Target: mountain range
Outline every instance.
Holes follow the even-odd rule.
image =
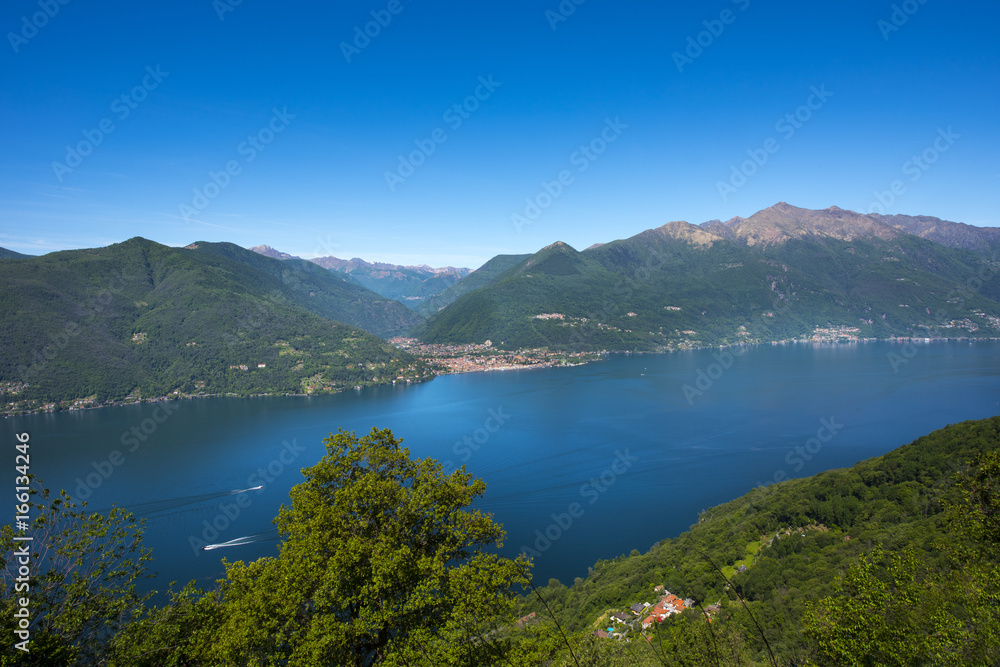
[[[423,364],[380,339],[411,327],[419,317],[395,301],[387,300],[307,261],[276,261],[227,243],[196,243],[176,249],[137,237],[105,248],[56,252],[39,257],[0,259],[0,308],[0,348],[0,388],[14,400],[36,403],[90,397],[98,403],[179,394],[306,393],[425,376]]]
[[[998,231],[926,218],[868,216],[834,207],[814,212],[781,203],[750,216],[695,225],[679,220],[625,239],[596,245],[581,252],[559,241],[507,268],[430,317],[416,332],[427,343],[480,343],[488,339],[505,347],[546,347],[564,349],[661,350],[697,346],[760,342],[817,336],[858,338],[995,336],[1000,334],[1000,281],[997,276]],[[451,289],[460,291],[464,280]]]
[[[897,337],[1000,337],[1000,231],[926,217],[866,215],[834,207],[813,211],[781,203],[748,217],[694,224],[678,221],[580,251],[560,241],[525,255],[498,255],[476,270],[393,265],[329,257],[306,261],[263,245],[248,250],[229,243],[198,242],[176,249],[138,238],[103,248],[57,252],[35,257],[0,249],[0,347],[0,390],[35,401],[97,396],[102,400],[180,393],[306,393],[429,375],[419,362],[379,339],[402,335],[415,336],[429,343],[491,343],[503,349],[654,351],[786,340],[849,340]]]
[[[413,310],[419,310],[424,300],[446,289],[471,273],[470,269],[453,267],[433,268],[427,265],[413,266],[406,266],[377,262],[371,263],[358,258],[345,260],[330,256],[313,258],[307,261],[347,276],[354,282],[382,296],[399,301]],[[282,260],[300,259],[266,245],[252,246],[250,250],[266,256]]]

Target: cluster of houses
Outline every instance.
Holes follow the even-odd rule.
[[[614,624],[622,626],[631,627],[638,618],[642,618],[642,629],[647,629],[655,623],[662,621],[668,617],[682,612],[686,609],[693,607],[696,603],[691,599],[682,599],[667,591],[662,584],[653,589],[662,596],[655,605],[647,602],[633,604],[627,612],[618,612],[610,616],[613,625],[604,630],[596,630],[595,635],[601,638],[621,637],[623,633],[618,631]]]
[[[664,590],[662,586],[659,586],[657,592],[663,591],[662,597],[658,603],[650,609],[650,613],[642,622],[643,629],[650,627],[653,623],[662,621],[669,616],[683,612],[686,609],[694,606],[694,600],[690,599],[682,599]],[[637,605],[633,605],[633,611]]]

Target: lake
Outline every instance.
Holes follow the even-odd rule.
[[[325,454],[321,439],[340,428],[366,433],[373,427],[392,429],[416,457],[438,457],[449,469],[462,464],[488,483],[479,507],[493,513],[509,534],[503,552],[512,555],[526,548],[535,558],[535,581],[543,585],[552,576],[566,583],[586,575],[590,565],[680,534],[696,521],[699,511],[742,495],[755,486],[845,466],[889,451],[946,424],[1000,414],[1000,343],[926,343],[910,347],[884,342],[835,345],[796,344],[651,355],[620,355],[587,366],[445,376],[421,385],[372,388],[332,396],[243,399],[214,398],[155,404],[7,418],[7,439],[24,430],[31,433],[31,466],[49,488],[64,488],[96,510],[118,504],[147,519],[145,543],[154,551],[155,589],[196,578],[206,585],[223,574],[222,559],[247,560],[276,553],[277,537],[271,522],[301,473]]]

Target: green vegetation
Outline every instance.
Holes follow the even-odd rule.
[[[22,401],[23,408],[39,407],[44,402],[90,397],[95,403],[178,394],[312,393],[428,375],[421,362],[367,332],[334,319],[365,320],[380,327],[408,326],[416,316],[399,304],[375,296],[306,261],[301,266],[263,257],[229,244],[200,244],[187,248],[170,248],[138,238],[106,248],[52,253],[38,258],[0,262],[0,277],[6,288],[0,296],[0,387],[10,394],[4,402]]]
[[[29,255],[27,255],[3,248],[0,248],[0,260],[5,259],[20,259],[32,257]]]
[[[513,561],[494,554],[505,533],[490,517],[467,507],[485,491],[485,484],[461,470],[446,476],[439,462],[429,459],[414,461],[389,430],[374,430],[363,438],[341,431],[325,440],[328,454],[319,463],[303,470],[306,480],[291,491],[291,506],[284,506],[275,522],[284,539],[277,557],[226,564],[227,577],[219,590],[203,593],[189,585],[162,608],[146,609],[130,587],[143,558],[129,560],[123,548],[137,549],[120,510],[105,518],[72,508],[81,530],[69,528],[34,542],[36,552],[56,544],[75,559],[62,579],[59,573],[31,576],[32,616],[38,619],[30,654],[24,654],[5,643],[2,664],[162,666],[167,665],[259,666],[264,665],[489,665],[521,651],[510,636],[519,588],[529,580],[530,564],[522,558]],[[13,619],[16,560],[11,568],[12,530],[5,526],[4,620],[9,629]],[[39,505],[32,531],[40,538],[54,515],[67,512],[64,504],[49,504],[46,497]],[[93,535],[110,531],[115,551],[103,551]],[[80,627],[100,629],[103,622],[108,632],[83,632]]]
[[[495,556],[503,528],[469,506],[486,488],[461,469],[447,476],[434,459],[412,460],[392,432],[375,430],[361,438],[343,431],[326,439],[327,455],[306,473],[275,521],[284,538],[277,557],[227,564],[227,577],[218,589],[204,592],[189,584],[162,607],[150,609],[133,591],[145,556],[130,518],[116,509],[106,518],[43,495],[36,513],[34,550],[54,549],[64,556],[53,569],[30,579],[36,602],[30,655],[5,646],[1,664],[60,665],[537,665],[995,665],[1000,654],[1000,417],[947,427],[887,454],[848,468],[766,487],[704,513],[690,531],[642,553],[596,563],[589,577],[567,588],[554,579],[540,591],[531,587],[529,563]],[[592,631],[635,602],[655,602],[659,583],[678,595],[692,598],[695,606],[642,630],[637,620],[620,628],[623,640],[597,638]],[[9,631],[14,609],[12,531],[4,527],[6,572],[3,603]],[[746,570],[722,576],[736,562],[750,563]]]
[[[728,239],[687,223],[674,223],[580,252],[558,242],[524,260],[435,314],[416,332],[427,343],[481,343],[488,339],[507,348],[548,346],[553,349],[596,350],[659,350],[809,338],[816,334],[823,340],[902,337],[995,337],[1000,335],[1000,264],[983,253],[943,246],[916,236],[893,232],[888,238],[872,235],[845,240],[819,232],[792,236],[779,243],[749,244],[738,238]],[[777,233],[771,221],[762,230]],[[538,318],[548,313],[562,318]]]
[[[255,270],[275,283],[291,303],[321,317],[357,327],[383,338],[403,334],[421,322],[422,318],[391,298],[384,298],[336,272],[326,270],[309,261],[297,259],[278,261],[229,243],[212,243],[198,242],[187,248],[230,259]],[[261,280],[252,277],[252,286]],[[274,289],[270,283],[266,289]]]
[[[32,542],[14,542],[15,532],[9,524],[0,528],[0,537],[3,541],[5,567],[0,576],[3,593],[0,608],[5,645],[1,664],[22,666],[77,665],[101,664],[109,651],[109,642],[118,634],[124,632],[148,598],[135,594],[136,583],[143,575],[150,553],[141,546],[142,526],[123,510],[114,509],[106,516],[85,511],[85,504],[76,507],[64,490],[57,498],[42,490],[41,497],[32,502],[35,519],[31,527]],[[21,599],[29,599],[28,613],[31,619],[30,636],[15,634],[15,630],[23,630],[16,615],[22,610]],[[44,563],[44,569],[29,566],[32,577],[19,577],[19,558],[34,565]],[[23,652],[14,645],[27,640]]]
[[[636,602],[653,601],[653,587],[661,584],[680,597],[690,597],[703,606],[722,606],[710,627],[738,657],[719,657],[719,664],[770,664],[769,649],[781,665],[994,664],[1000,647],[997,605],[1000,556],[1000,417],[944,428],[890,453],[844,469],[759,488],[738,499],[704,512],[691,530],[642,554],[598,562],[588,577],[567,588],[555,580],[539,592],[560,623],[583,639],[592,630],[591,621],[609,608],[624,609]],[[716,664],[699,607],[657,624],[651,638],[668,652],[701,643],[697,659],[689,655],[680,664]],[[747,571],[726,578],[721,573],[747,556],[748,544],[763,544]],[[541,602],[527,597],[527,609],[541,613]]]
[[[430,316],[456,300],[462,296],[494,282],[498,276],[512,267],[530,257],[530,255],[498,255],[479,268],[455,283],[430,295],[419,304],[418,312],[425,316]]]

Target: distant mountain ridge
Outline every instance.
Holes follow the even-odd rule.
[[[983,252],[1000,252],[1000,228],[979,227],[962,223],[951,222],[928,216],[887,215],[871,214],[871,217],[903,231],[953,248],[961,248]]]
[[[451,267],[431,267],[427,265],[407,266],[378,262],[368,262],[359,258],[346,260],[330,256],[306,260],[326,269],[338,272],[348,276],[355,282],[383,296],[400,302],[413,310],[417,310],[421,302],[441,292],[471,273],[471,269]],[[248,249],[263,255],[282,260],[296,260],[300,258],[279,251],[267,245],[260,245]]]
[[[996,262],[995,230],[923,218],[869,216],[834,206],[823,210],[802,209],[783,202],[748,217],[695,225],[678,220],[625,239],[594,245],[582,252],[558,242],[498,272],[430,317],[416,332],[426,341],[441,343],[483,343],[486,339],[507,347],[548,347],[565,349],[654,350],[793,339],[826,340],[893,337],[1000,337],[1000,263]],[[470,277],[451,288],[459,291]]]
[[[751,245],[771,245],[784,243],[792,239],[799,239],[809,236],[821,236],[849,242],[858,239],[867,238],[894,239],[902,233],[895,228],[872,217],[834,206],[819,211],[794,207],[782,201],[747,218],[736,217],[726,222],[712,221],[699,226],[704,229],[723,238]]]
[[[0,248],[0,259],[18,259],[29,258],[33,256],[20,253],[4,248]]]

